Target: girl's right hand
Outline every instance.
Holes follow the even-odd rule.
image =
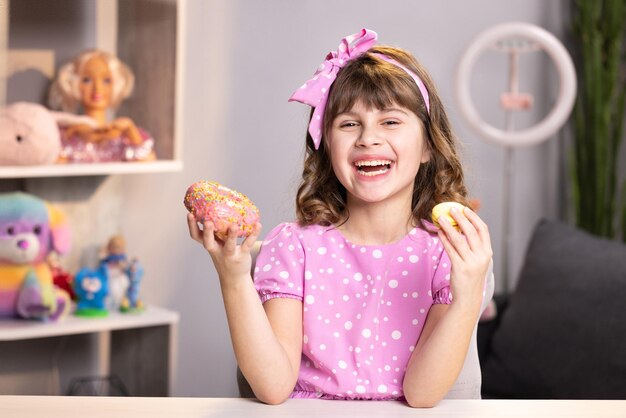
[[[237,229],[236,225],[230,225],[228,232],[227,238],[223,241],[215,236],[215,228],[213,222],[207,220],[203,225],[203,229],[200,228],[193,214],[189,213],[187,216],[187,221],[191,238],[200,243],[209,252],[222,283],[226,280],[230,282],[239,278],[244,277],[249,280],[252,263],[251,250],[261,231],[261,224],[256,222],[253,232],[243,240],[241,244],[237,244]]]

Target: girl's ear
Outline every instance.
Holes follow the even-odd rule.
[[[431,155],[431,151],[430,146],[427,146],[426,149],[423,150],[422,154],[421,163],[427,163],[429,160],[430,162]]]

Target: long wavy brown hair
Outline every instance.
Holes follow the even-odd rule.
[[[429,161],[421,164],[414,181],[412,204],[412,223],[426,229],[425,220],[430,220],[430,214],[435,204],[447,201],[455,201],[468,206],[467,195],[462,166],[457,151],[457,140],[454,134],[442,103],[430,76],[411,54],[399,48],[386,46],[376,46],[341,69],[330,90],[323,121],[324,131],[319,149],[315,149],[312,138],[307,131],[305,161],[300,185],[298,189],[296,201],[297,220],[302,225],[335,225],[345,222],[349,216],[346,206],[346,190],[335,176],[326,145],[327,134],[335,117],[340,113],[350,110],[357,102],[362,101],[365,106],[380,109],[396,104],[413,111],[422,122],[431,156]],[[422,80],[429,94],[430,114],[427,109],[414,79],[402,69],[377,57],[373,53],[383,54],[407,67]]]

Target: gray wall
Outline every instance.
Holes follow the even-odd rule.
[[[187,185],[201,179],[212,179],[248,194],[260,208],[265,233],[281,221],[293,219],[293,200],[300,171],[308,110],[304,105],[286,103],[291,92],[309,78],[326,53],[336,47],[341,37],[365,27],[377,30],[381,43],[394,44],[412,51],[427,66],[434,77],[454,125],[465,146],[464,157],[472,196],[482,200],[481,216],[491,226],[497,279],[503,276],[500,265],[502,246],[503,149],[478,139],[462,119],[454,98],[454,73],[464,48],[478,32],[500,22],[521,21],[539,24],[562,38],[564,20],[561,2],[535,0],[515,1],[468,0],[433,1],[385,0],[319,0],[213,1],[187,0],[185,35],[187,40],[184,82],[184,171],[180,173],[125,176],[123,230],[134,253],[140,256],[148,272],[143,288],[144,300],[180,311],[178,376],[174,396],[236,396],[235,367],[217,277],[207,253],[188,237],[182,200]],[[559,173],[562,154],[561,139],[555,138],[541,145],[514,151],[515,179],[512,191],[514,212],[512,225],[511,276],[516,277],[534,223],[541,217],[557,217],[560,211]],[[496,124],[504,118],[493,102],[505,86],[505,61],[487,61],[478,67],[474,90],[478,108],[488,113]],[[534,63],[522,88],[536,95],[539,111],[546,109],[554,95],[545,76],[546,64],[540,60]]]

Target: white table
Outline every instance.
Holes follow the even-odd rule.
[[[515,417],[526,418],[556,417],[571,418],[626,418],[626,401],[590,400],[445,400],[433,409],[412,409],[402,402],[388,401],[346,401],[295,399],[278,406],[265,405],[251,399],[231,398],[125,398],[103,397],[64,397],[0,396],[0,416],[14,418],[45,417],[60,418],[83,417],[97,418],[102,417],[170,417],[183,418],[192,417],[265,418],[284,417],[309,418],[432,417],[464,417],[499,418]]]
[[[49,323],[27,320],[0,320],[0,395],[62,395],[73,377],[98,376],[113,374],[121,378],[133,396],[166,396],[170,394],[175,371],[178,313],[154,306],[148,306],[144,312],[123,314],[115,311],[102,318],[89,318],[70,316],[56,323]]]

